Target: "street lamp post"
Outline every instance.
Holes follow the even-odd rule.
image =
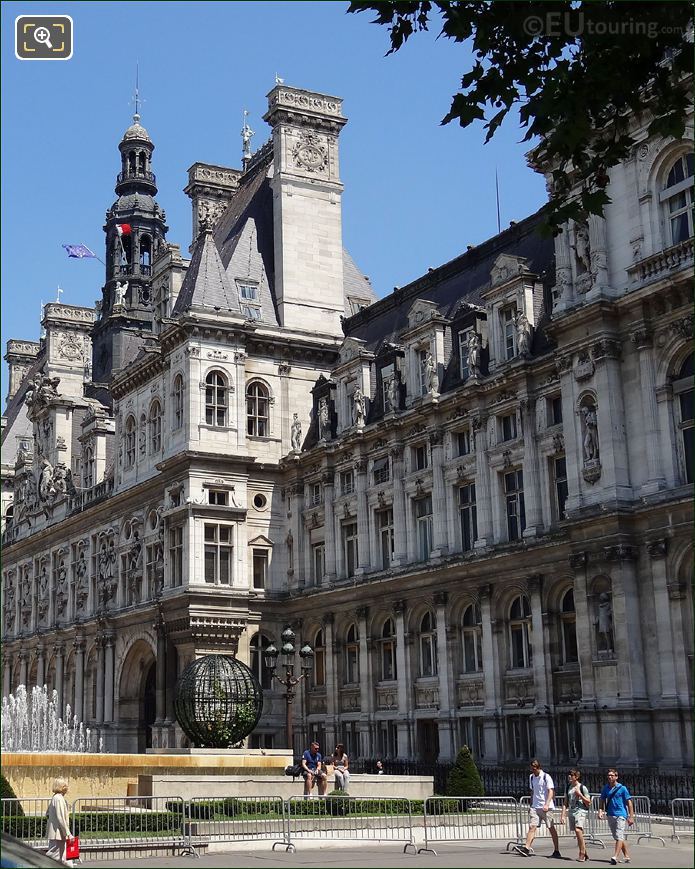
[[[290,627],[286,626],[281,634],[282,644],[280,653],[272,642],[266,649],[264,655],[265,662],[273,678],[285,687],[286,719],[286,731],[289,748],[293,752],[292,704],[296,694],[295,689],[302,679],[306,678],[312,670],[314,651],[308,643],[302,646],[299,652],[301,660],[301,673],[298,677],[294,675],[295,648],[294,642],[295,634]],[[277,660],[281,653],[283,658],[281,666],[285,669],[284,678],[276,674]]]

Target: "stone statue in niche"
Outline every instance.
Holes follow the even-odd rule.
[[[599,459],[599,450],[596,408],[592,405],[584,405],[581,409],[584,432],[583,443],[583,451],[585,463]]]
[[[3,598],[4,608],[4,623],[5,631],[10,632],[14,629],[15,607],[15,590],[13,578],[14,574],[10,571],[5,589]]]
[[[47,614],[49,602],[48,595],[48,590],[49,582],[47,566],[44,562],[41,566],[39,573],[37,587],[37,600],[39,617],[42,618]]]
[[[589,236],[589,230],[587,224],[575,224],[575,239],[573,247],[575,255],[575,260],[578,274],[589,272],[591,268],[591,254]]]
[[[366,418],[366,409],[364,396],[359,386],[357,386],[352,396],[353,406],[353,422],[358,427],[364,426]]]
[[[68,590],[67,571],[63,562],[61,561],[57,571],[56,584],[56,610],[58,615],[62,615],[66,609],[68,594]]]
[[[480,377],[481,371],[481,363],[482,349],[480,336],[475,332],[471,332],[468,339],[467,352],[467,360],[469,373],[469,377],[474,379]]]
[[[136,528],[133,533],[133,542],[130,547],[127,554],[128,564],[128,589],[130,602],[138,602],[140,594],[140,582],[142,578],[142,545],[139,532]]]
[[[598,636],[597,651],[609,653],[614,651],[613,630],[613,620],[612,597],[609,592],[605,591],[600,593],[598,600],[597,611],[597,638]]]
[[[45,457],[41,461],[41,468],[39,480],[39,497],[41,501],[52,501],[56,495],[56,489],[54,483],[54,470],[52,465]]]
[[[531,328],[527,318],[523,312],[518,312],[515,322],[517,334],[517,342],[518,354],[523,357],[527,357],[530,355],[531,337]]]
[[[31,579],[27,571],[24,578],[21,588],[21,594],[20,605],[22,622],[24,625],[28,625],[31,619],[32,607],[32,586]]]
[[[146,454],[146,440],[147,436],[146,431],[146,424],[143,419],[140,427],[138,432],[139,450],[140,455],[143,456]]]
[[[75,598],[77,609],[86,603],[88,597],[87,563],[84,549],[82,549],[75,564]]]
[[[294,413],[291,428],[291,446],[294,451],[299,452],[301,449],[302,431],[302,427],[297,413]]]
[[[431,394],[437,393],[438,389],[438,385],[437,367],[434,359],[431,353],[429,351],[424,359],[424,367],[425,383],[427,391]]]
[[[128,282],[116,282],[114,289],[114,307],[121,307],[125,304],[125,300],[128,287]]]
[[[318,405],[318,415],[319,439],[325,440],[330,439],[331,434],[330,417],[328,404],[328,400],[325,398],[320,398]]]
[[[398,411],[399,407],[399,400],[397,375],[395,373],[383,384],[384,396],[384,411],[385,413]]]

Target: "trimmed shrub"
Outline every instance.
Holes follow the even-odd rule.
[[[468,746],[464,745],[459,751],[454,765],[447,777],[447,795],[454,797],[479,797],[484,795],[484,789],[480,775]]]
[[[6,813],[14,815],[25,815],[22,807],[12,787],[4,774],[0,773],[0,799],[6,800],[10,799],[18,801],[14,803],[0,803],[2,814]]]

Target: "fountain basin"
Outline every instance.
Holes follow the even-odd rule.
[[[141,754],[68,753],[34,752],[2,752],[2,770],[19,798],[51,796],[53,778],[61,776],[69,780],[68,801],[83,797],[124,797],[137,795],[138,776],[142,775],[153,776],[161,780],[162,776],[192,776],[197,779],[201,776],[276,776],[282,774],[286,765],[293,763],[291,752],[280,749],[255,749],[194,750]],[[179,796],[173,781],[170,796]]]

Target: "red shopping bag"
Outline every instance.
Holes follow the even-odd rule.
[[[74,860],[79,859],[80,854],[79,847],[79,837],[76,836],[71,840],[66,841],[65,860]]]

